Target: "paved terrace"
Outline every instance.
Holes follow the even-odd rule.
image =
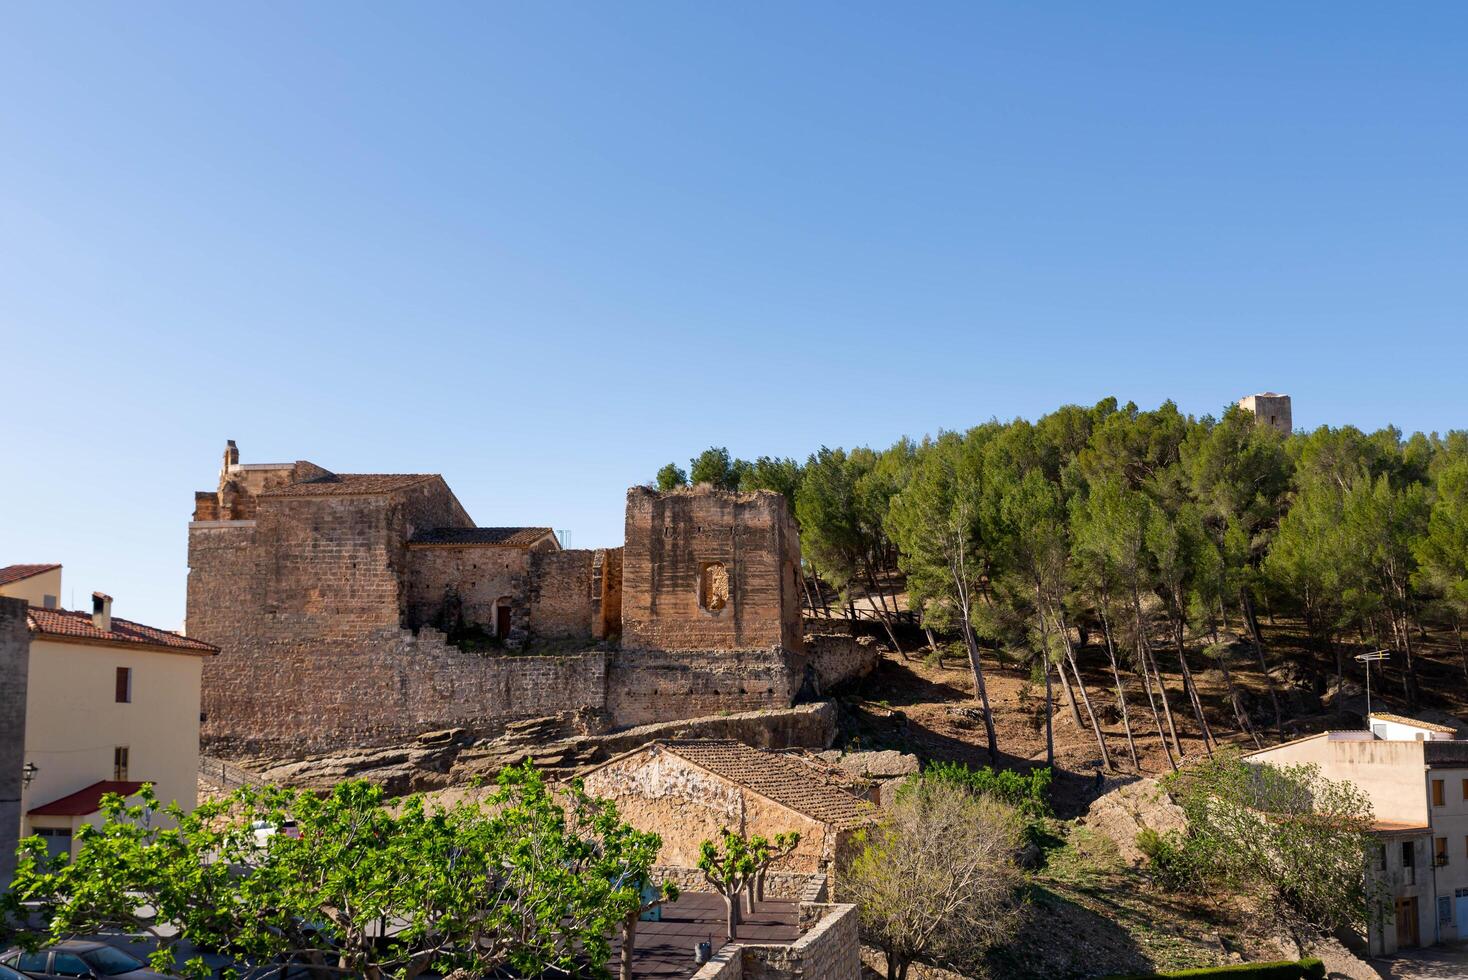
[[[691,977],[699,968],[694,962],[695,945],[709,940],[715,953],[726,943],[726,913],[724,900],[716,894],[683,892],[677,901],[662,906],[662,921],[639,921],[635,937],[633,971],[636,978],[659,978],[665,980]],[[738,927],[739,943],[792,943],[799,938],[797,902],[771,900],[757,904],[756,912],[745,914]],[[612,962],[617,963],[619,944],[614,943]]]

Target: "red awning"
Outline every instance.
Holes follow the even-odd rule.
[[[32,816],[83,816],[99,811],[102,797],[109,793],[114,793],[127,797],[137,793],[143,786],[143,782],[125,781],[100,781],[81,790],[29,810],[28,814]]]

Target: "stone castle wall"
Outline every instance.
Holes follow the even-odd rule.
[[[801,649],[801,637],[798,580],[799,540],[784,498],[770,491],[746,493],[701,489],[660,493],[642,486],[628,490],[622,590],[623,647],[630,649],[671,650]]]
[[[447,631],[458,625],[479,626],[491,631],[495,623],[495,606],[502,599],[513,599],[523,593],[529,565],[529,553],[523,549],[466,545],[414,545],[408,548],[407,609],[406,625],[413,629],[427,624]]]
[[[411,541],[419,531],[474,526],[442,478],[338,477],[309,463],[242,467],[231,447],[217,493],[199,495],[189,537],[187,632],[222,649],[204,665],[202,738],[212,751],[315,752],[377,744],[436,728],[494,729],[510,720],[590,710],[617,727],[792,704],[805,675],[798,603],[798,540],[784,500],[777,494],[697,490],[661,495],[641,487],[629,492],[626,549],[560,550],[548,538],[532,548]],[[509,599],[508,646],[533,652],[541,641],[571,653],[566,657],[487,654],[452,646],[444,637],[473,626],[498,635],[497,608]],[[621,651],[597,651],[598,641],[621,638]],[[380,489],[350,493],[353,482]],[[321,480],[321,489],[293,484]]]
[[[738,712],[792,704],[801,688],[804,661],[798,656],[780,648],[761,650],[702,650],[693,655],[688,653],[623,649],[609,656],[607,710],[617,725],[639,725],[726,712]]]
[[[440,633],[426,627],[416,634],[404,627],[411,598],[408,538],[416,528],[452,525],[458,505],[440,481],[380,496],[264,497],[253,521],[197,522],[190,530],[188,634],[222,647],[204,666],[202,738],[213,750],[290,753],[383,743],[439,726],[492,729],[510,720],[584,708],[601,711],[605,697],[605,654],[593,652],[563,657],[486,656],[449,647]]]

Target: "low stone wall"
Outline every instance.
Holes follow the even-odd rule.
[[[771,900],[794,901],[804,903],[821,903],[827,900],[827,880],[825,875],[773,871],[766,874],[765,898]],[[681,892],[710,893],[713,889],[701,871],[695,868],[668,866],[655,866],[650,874],[656,884],[675,883]]]
[[[820,693],[825,694],[837,686],[859,680],[869,675],[881,660],[882,645],[870,636],[858,637],[847,633],[808,633],[804,639],[805,655],[815,675]]]
[[[786,708],[761,710],[683,719],[641,726],[594,737],[606,757],[612,757],[659,739],[733,739],[759,749],[774,750],[790,748],[827,748],[834,742],[836,731],[836,710],[833,702],[823,701]]]
[[[624,648],[611,656],[607,665],[606,707],[616,725],[642,725],[684,718],[791,706],[800,690],[805,665],[799,655],[778,647],[759,649],[722,649],[659,651]]]
[[[856,910],[855,906],[802,903],[800,923],[820,920],[792,944],[727,944],[694,976],[694,980],[860,980],[862,970]]]

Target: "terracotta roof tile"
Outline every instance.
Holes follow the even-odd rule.
[[[125,781],[101,781],[73,793],[29,810],[30,816],[83,816],[99,811],[102,797],[106,794],[113,793],[126,797],[136,794],[143,786],[143,782]]]
[[[305,497],[328,496],[378,495],[405,489],[438,478],[438,474],[334,474],[315,480],[290,484],[260,492],[259,497]]]
[[[56,563],[48,564],[15,564],[0,568],[0,586],[6,585],[62,567]]]
[[[762,796],[823,823],[839,828],[857,827],[870,822],[875,812],[871,805],[848,792],[822,781],[821,773],[813,767],[791,756],[762,751],[734,740],[671,740],[655,743],[691,763],[743,786]]]
[[[1371,712],[1370,719],[1377,719],[1388,722],[1396,723],[1429,731],[1452,734],[1456,734],[1457,730],[1451,727],[1419,720],[1394,714],[1379,712]]]
[[[416,545],[487,545],[509,547],[529,547],[549,534],[553,534],[553,529],[548,527],[477,527],[473,528],[432,528],[417,532],[408,543]]]
[[[158,629],[115,617],[111,621],[111,631],[103,631],[93,626],[91,614],[79,611],[54,610],[31,606],[28,610],[29,625],[33,634],[104,642],[133,643],[174,649],[197,654],[213,654],[218,652],[218,648],[210,644],[169,631]]]

